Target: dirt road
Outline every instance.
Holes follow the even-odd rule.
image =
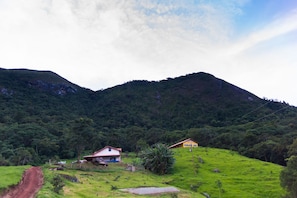
[[[43,175],[42,171],[40,167],[32,167],[28,169],[27,169],[23,175],[21,182],[16,186],[10,189],[4,194],[0,197],[5,198],[34,198],[37,193],[42,186],[43,184]]]

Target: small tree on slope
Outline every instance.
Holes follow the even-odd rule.
[[[144,150],[140,152],[140,157],[142,161],[142,165],[143,165],[145,169],[152,171],[154,173],[161,175],[170,173],[173,167],[175,159],[174,159],[172,150],[171,150],[165,145],[160,143],[156,143],[158,144],[155,144],[151,147]]]

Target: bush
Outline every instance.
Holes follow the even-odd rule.
[[[54,192],[59,193],[60,193],[60,192],[63,188],[65,185],[65,184],[62,179],[61,176],[57,175],[55,176],[54,176],[51,182],[51,183],[54,187]]]
[[[154,173],[161,175],[170,173],[173,167],[175,159],[174,159],[173,155],[173,151],[169,149],[166,145],[159,143],[158,143],[147,149],[143,151],[141,151],[140,155],[139,155],[142,161],[142,165],[143,165],[145,169],[152,171]]]

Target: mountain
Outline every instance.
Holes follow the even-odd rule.
[[[206,73],[200,72],[172,79],[169,79],[158,82],[140,81],[134,81],[108,89],[96,94],[97,98],[96,103],[96,114],[99,115],[98,119],[106,120],[103,127],[111,127],[107,124],[109,119],[115,119],[115,123],[118,123],[118,127],[123,124],[122,121],[129,122],[128,125],[144,126],[147,127],[157,126],[161,128],[172,130],[177,129],[184,129],[196,127],[201,127],[205,125],[222,126],[233,124],[237,124],[247,120],[237,119],[261,105],[267,102],[242,89]],[[109,112],[116,112],[116,117],[111,116]]]
[[[77,92],[80,87],[70,82],[56,74],[50,71],[38,71],[23,69],[4,69],[0,68],[1,87],[1,93],[5,95],[5,87],[9,87],[11,89],[15,89],[17,90],[21,88],[36,88],[40,90],[55,93],[59,95],[63,95],[67,93],[73,93]],[[12,94],[12,90],[7,92]]]
[[[32,160],[37,157],[41,161],[53,156],[71,157],[75,155],[74,143],[70,141],[73,134],[69,135],[74,130],[75,120],[79,118],[85,118],[93,121],[92,128],[95,132],[89,137],[90,141],[82,147],[90,151],[107,144],[121,147],[125,150],[136,151],[144,145],[158,142],[171,143],[187,137],[191,137],[197,140],[201,145],[232,149],[239,151],[248,156],[283,164],[288,150],[287,145],[292,144],[292,139],[296,137],[297,108],[284,103],[262,99],[247,91],[209,74],[201,72],[159,81],[133,81],[104,90],[94,91],[80,87],[50,71],[38,71],[23,69],[0,69],[0,164],[2,159],[15,163],[19,160],[13,158],[12,154],[21,148],[22,153],[27,150],[31,155]]]
[[[61,117],[66,116],[65,119],[67,120],[67,114],[74,112],[75,117],[81,114],[85,114],[85,104],[80,104],[92,91],[80,87],[72,83],[52,72],[48,71],[36,71],[24,69],[14,69],[10,70],[6,69],[0,69],[0,97],[1,107],[0,122],[9,123],[29,123],[40,119],[44,119],[50,115],[55,115]]]

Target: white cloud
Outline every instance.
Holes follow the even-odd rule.
[[[265,96],[266,92],[257,89],[259,83],[263,84],[263,89],[268,90],[266,84],[259,81],[253,83],[251,79],[260,79],[261,75],[251,69],[251,65],[264,65],[257,68],[260,73],[265,72],[269,64],[277,68],[277,64],[289,65],[289,60],[294,61],[288,53],[269,50],[264,53],[259,47],[261,43],[269,43],[277,37],[295,29],[297,24],[292,17],[296,18],[296,12],[276,21],[236,43],[231,39],[234,34],[233,25],[233,18],[242,14],[242,7],[249,1],[245,0],[223,1],[219,3],[210,1],[182,0],[168,1],[150,0],[146,1],[138,0],[42,0],[0,0],[0,17],[5,20],[0,20],[0,67],[9,68],[18,68],[23,67],[33,69],[52,70],[78,85],[98,90],[136,79],[159,80],[201,71],[208,72],[242,87],[261,96]],[[283,51],[297,50],[289,44]],[[286,69],[291,74],[295,69]],[[286,57],[288,61],[283,61],[281,57]],[[276,58],[275,54],[280,53],[280,57]],[[279,73],[279,69],[274,69],[275,73]],[[256,56],[263,53],[263,57]],[[273,60],[267,55],[275,57]],[[258,53],[253,53],[254,49]]]
[[[279,19],[277,19],[262,29],[252,33],[246,37],[242,39],[242,41],[237,42],[229,49],[228,53],[233,54],[240,53],[245,50],[247,50],[262,42],[273,39],[274,38],[288,33],[292,31],[297,30],[297,10],[293,10],[291,13]]]
[[[248,90],[261,97],[265,97],[274,99],[283,100],[292,104],[296,105],[297,103],[296,99],[297,91],[294,91],[293,86],[296,84],[294,75],[297,73],[297,69],[295,65],[297,61],[296,55],[294,55],[297,50],[296,40],[297,26],[297,21],[296,23],[297,13],[295,9],[293,11],[284,16],[277,18],[269,24],[261,29],[251,33],[240,41],[234,42],[228,46],[222,51],[221,56],[224,63],[231,72],[230,76],[225,72],[220,73],[224,78],[229,80],[239,86]]]
[[[110,86],[133,79],[161,79],[173,75],[177,76],[185,72],[193,72],[192,66],[197,65],[197,55],[204,54],[212,47],[213,39],[219,42],[225,39],[227,33],[215,34],[222,29],[223,24],[216,22],[223,15],[209,5],[198,5],[194,11],[185,5],[185,9],[198,12],[187,16],[178,16],[173,14],[179,5],[171,3],[171,6],[154,3],[150,5],[129,0],[128,1],[118,0],[109,1],[99,0],[86,1],[80,0],[50,0],[46,1],[28,0],[20,3],[15,0],[5,1],[6,6],[2,7],[1,18],[7,18],[6,22],[0,22],[0,40],[2,44],[0,51],[3,56],[1,63],[2,67],[27,67],[39,69],[50,69],[81,85],[94,88]],[[151,6],[161,13],[171,12],[171,14],[157,15],[146,15],[142,9],[134,9],[140,6],[147,8]],[[109,83],[93,85],[97,78],[100,82],[107,81]],[[203,29],[192,31],[193,27],[200,27]]]

